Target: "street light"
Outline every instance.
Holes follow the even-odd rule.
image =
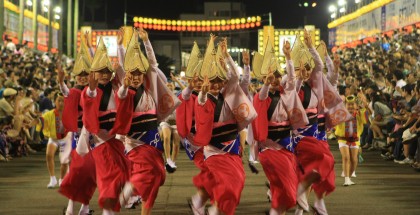
[[[336,18],[337,14],[335,12],[331,14],[331,18],[333,19]]]
[[[49,6],[50,4],[50,0],[43,0],[42,3],[43,6]]]
[[[338,0],[338,6],[342,6],[346,5],[347,1],[346,3],[346,0]]]
[[[341,13],[344,13],[346,11],[345,7],[343,7],[339,9],[340,14]]]
[[[30,7],[33,6],[33,2],[31,0],[27,0],[26,3],[26,5]]]
[[[312,7],[316,7],[317,5],[316,1],[315,3],[314,1],[312,4]]]
[[[328,9],[330,11],[328,12],[333,12],[337,11],[337,7],[334,5],[330,5]]]
[[[58,14],[62,13],[61,12],[61,7],[58,6],[54,8],[54,12]]]
[[[361,0],[355,0],[356,5],[357,4],[361,2]]]
[[[56,14],[55,13],[54,17],[57,21],[58,20],[60,19],[60,15]]]

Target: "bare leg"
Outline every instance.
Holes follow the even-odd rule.
[[[374,138],[379,138],[383,139],[384,137],[383,133],[382,133],[381,129],[376,123],[372,123],[371,126],[371,128],[373,132]]]
[[[167,159],[172,157],[170,155],[171,147],[170,143],[171,139],[171,129],[167,127],[163,126],[162,127],[163,142],[164,148],[164,152],[166,160]]]
[[[173,139],[172,144],[173,142],[172,147],[172,161],[176,162],[175,161],[179,152],[180,138],[180,137],[177,131],[175,129],[173,133],[172,134],[172,138],[173,136],[172,141]]]
[[[358,155],[359,149],[357,148],[351,148],[350,151],[351,161],[350,170],[350,174],[351,174],[356,171],[356,170],[358,163]]]
[[[405,158],[409,158],[409,152],[410,144],[403,144],[403,151]]]
[[[350,154],[349,147],[345,146],[341,147],[340,146],[340,151],[342,158],[342,166],[345,178],[350,176]]]
[[[68,166],[70,165],[66,164],[61,164],[60,169],[60,178],[63,179],[64,179],[64,178],[68,171]]]
[[[47,144],[46,157],[47,166],[48,170],[50,176],[54,176],[55,175],[54,170],[54,156],[56,152],[57,148],[58,147],[54,144],[50,143],[51,144]]]

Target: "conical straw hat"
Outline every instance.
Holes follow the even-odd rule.
[[[132,37],[128,45],[125,57],[124,66],[125,71],[128,72],[132,72],[137,70],[142,73],[145,74],[147,71],[149,67],[149,63],[147,59],[141,51],[140,48],[138,41],[138,35],[136,31],[132,34]]]

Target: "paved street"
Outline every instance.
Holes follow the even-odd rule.
[[[391,162],[386,162],[381,159],[378,152],[364,152],[365,162],[359,167],[356,178],[352,180],[358,184],[350,187],[341,186],[344,179],[338,176],[336,180],[337,187],[335,192],[328,196],[326,201],[329,214],[335,215],[368,214],[395,215],[395,214],[410,215],[420,214],[420,173],[413,171],[412,168]],[[22,158],[16,158],[8,163],[0,163],[0,215],[20,215],[29,214],[60,215],[67,202],[65,198],[59,194],[56,189],[46,189],[49,179],[45,162],[45,152],[38,152],[37,154]],[[189,209],[185,199],[195,193],[191,178],[198,172],[193,163],[188,160],[185,153],[181,153],[177,162],[178,170],[173,174],[168,174],[165,184],[161,188],[152,214],[189,214]],[[264,211],[270,207],[266,197],[265,176],[260,165],[258,165],[261,174],[255,175],[250,172],[247,165],[245,169],[247,175],[245,187],[242,193],[241,202],[235,214],[264,214]],[[337,145],[333,142],[332,149],[337,163],[335,167],[337,176],[341,175],[341,160]],[[91,208],[95,210],[96,215],[101,214],[97,201],[97,192],[91,202]],[[140,214],[140,208],[132,210],[123,209],[120,214]],[[79,208],[80,204],[75,204],[75,213]],[[59,175],[58,166],[56,167],[56,175]],[[288,214],[294,214],[290,210]],[[310,199],[312,203],[313,194]],[[58,165],[58,157],[56,164]]]

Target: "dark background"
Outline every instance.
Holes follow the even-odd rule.
[[[106,22],[109,28],[115,29],[123,25],[125,7],[127,12],[127,25],[133,25],[133,17],[137,16],[168,19],[178,19],[181,13],[202,13],[204,9],[204,2],[231,2],[229,1],[213,0],[209,1],[197,0],[145,0],[110,0],[106,1],[96,0],[88,0],[84,3],[80,0],[81,12],[80,23],[94,21],[91,26],[95,29],[95,22]],[[246,0],[233,2],[244,2],[247,16],[259,15],[262,16],[262,25],[268,25],[268,13],[272,12],[272,24],[277,28],[294,28],[303,27],[305,23],[305,15],[307,20],[306,24],[313,25],[321,29],[321,38],[326,41],[328,34],[327,24],[328,24],[330,15],[328,11],[328,6],[337,1],[329,0],[313,0],[309,1],[299,0]],[[153,39],[176,39],[179,34],[175,32],[157,31],[150,31],[150,34]],[[257,28],[247,31],[251,32],[251,40],[249,49],[257,49]],[[299,7],[299,3],[303,4],[303,2],[308,2],[309,7]],[[317,3],[317,7],[311,7],[313,2]],[[83,5],[86,5],[83,13]]]

